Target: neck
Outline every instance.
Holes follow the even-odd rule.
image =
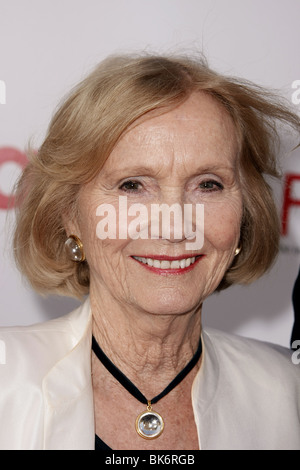
[[[117,367],[138,387],[142,387],[149,395],[154,394],[169,383],[185,366],[195,353],[198,347],[201,328],[201,307],[189,312],[185,312],[180,315],[162,315],[135,309],[130,305],[120,305],[117,301],[106,296],[100,297],[91,287],[91,305],[94,319],[93,334],[104,352]],[[160,379],[158,384],[156,379],[152,389],[154,373]]]

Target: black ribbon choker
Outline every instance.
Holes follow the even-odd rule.
[[[147,410],[139,415],[136,419],[136,432],[142,437],[146,439],[153,439],[158,437],[163,432],[164,426],[164,422],[162,417],[152,409],[152,405],[156,403],[174,389],[188,374],[196,365],[202,353],[202,342],[200,337],[198,348],[193,357],[184,368],[171,382],[165,389],[151,400],[148,400],[132,382],[118,369],[106,355],[100,347],[93,335],[92,340],[92,349],[100,361],[105,367],[124,388],[133,396],[142,403],[147,405]]]

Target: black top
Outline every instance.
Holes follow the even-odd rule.
[[[112,450],[109,446],[96,435],[95,436],[95,450],[97,451],[105,451],[103,450],[107,451]]]

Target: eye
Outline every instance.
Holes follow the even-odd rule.
[[[142,186],[140,182],[132,180],[127,180],[129,181],[126,181],[119,186],[119,189],[125,192],[136,192],[140,190]]]
[[[224,189],[223,185],[219,182],[214,180],[207,180],[205,181],[204,181],[199,184],[199,188],[204,191],[207,192],[219,191]]]

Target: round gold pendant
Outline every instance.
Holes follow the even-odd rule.
[[[158,437],[162,434],[164,427],[164,423],[163,419],[160,414],[152,410],[151,405],[148,405],[147,410],[138,415],[136,419],[136,431],[142,438],[147,439],[154,439]]]

